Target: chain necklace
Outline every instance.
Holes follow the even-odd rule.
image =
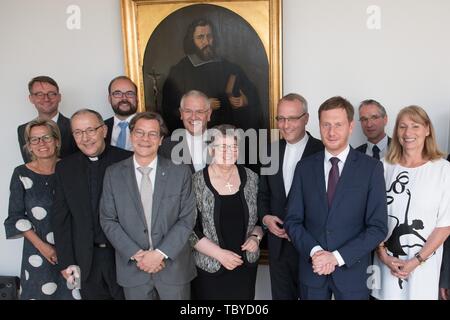
[[[234,173],[234,166],[231,170],[231,172],[227,179],[225,179],[225,187],[228,188],[228,192],[232,192],[232,187],[233,189],[234,185],[230,183],[230,181]],[[217,172],[214,165],[212,167],[214,172],[216,176],[221,177],[222,175],[217,173]]]

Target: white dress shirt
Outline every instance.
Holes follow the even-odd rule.
[[[284,153],[283,166],[282,170],[283,174],[283,179],[285,191],[285,194],[288,195],[291,187],[295,169],[297,164],[300,160],[304,152],[307,143],[309,138],[307,133],[305,133],[304,137],[296,143],[292,144],[286,142],[286,148]]]
[[[380,150],[380,159],[381,159],[386,155],[388,148],[388,137],[389,136],[385,135],[382,140],[381,140],[376,144]],[[373,153],[372,149],[374,145],[374,144],[368,141],[367,142],[367,146],[365,154],[371,157],[373,157]]]
[[[205,134],[192,136],[186,129],[186,139],[189,150],[194,168],[196,172],[201,170],[206,166],[207,152],[206,143],[207,135]]]
[[[119,125],[119,122],[121,122],[125,121],[129,123],[131,120],[135,115],[134,113],[133,115],[131,115],[126,119],[122,120],[118,118],[115,116],[113,117],[114,121],[111,137],[111,144],[112,146],[116,146],[119,135],[121,131],[121,129]],[[126,150],[133,151],[133,148],[130,139],[130,132],[129,127],[127,127],[126,132]]]
[[[154,194],[157,165],[158,161],[158,157],[154,157],[156,158],[147,166],[145,167],[151,167],[152,169],[150,172],[150,178],[152,186],[153,194]],[[133,159],[135,171],[136,180],[139,191],[140,189],[142,177],[142,173],[137,169],[140,167],[144,167],[142,166],[137,163],[135,156],[133,156]],[[163,255],[166,260],[168,257],[165,253],[158,249],[154,249],[159,252]]]
[[[57,113],[51,120],[55,122],[56,124],[59,118],[59,112],[57,112]]]
[[[329,172],[332,166],[331,161],[330,163],[330,158],[335,157],[339,159],[338,165],[339,171],[339,176],[340,176],[344,167],[347,158],[350,151],[350,147],[349,145],[339,154],[335,156],[333,155],[325,149],[324,165],[325,181],[326,190],[328,187],[328,180]],[[338,266],[341,266],[345,264],[345,262],[339,252],[336,250],[332,252],[338,262]],[[312,257],[317,251],[324,250],[319,244],[311,249],[310,256]]]

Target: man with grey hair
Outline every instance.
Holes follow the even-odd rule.
[[[279,144],[279,154],[272,155],[272,159],[277,158],[280,167],[274,175],[261,175],[258,197],[258,207],[260,219],[268,230],[268,237],[269,261],[272,292],[272,298],[276,300],[295,300],[299,298],[298,284],[298,253],[290,241],[283,224],[286,214],[287,199],[291,186],[296,165],[302,159],[324,149],[321,141],[314,138],[305,129],[309,117],[306,98],[298,94],[292,93],[283,97],[278,103],[276,121],[283,140],[273,142]],[[272,144],[272,150],[277,150]]]
[[[386,154],[391,141],[391,138],[386,135],[385,129],[388,119],[385,108],[377,101],[372,99],[361,101],[359,108],[359,118],[364,135],[366,136],[368,141],[355,149],[377,159],[383,158]]]
[[[51,220],[54,231],[55,244],[58,255],[58,267],[64,277],[68,279],[73,266],[78,266],[81,273],[81,298],[90,300],[123,299],[124,297],[122,288],[117,284],[114,255],[114,250],[101,228],[99,218],[99,203],[103,185],[103,179],[105,171],[108,166],[131,156],[131,152],[105,144],[107,129],[100,114],[94,110],[83,109],[74,113],[71,118],[72,133],[80,151],[59,161],[56,166],[55,174],[56,178],[55,197]]]
[[[207,128],[207,124],[210,120],[212,111],[210,105],[210,101],[205,94],[197,90],[190,90],[182,96],[179,109],[184,129],[175,130],[170,137],[165,138],[161,146],[159,153],[163,156],[171,160],[175,163],[183,163],[189,165],[193,173],[202,169],[206,166],[208,155],[206,145],[207,136],[206,132]]]

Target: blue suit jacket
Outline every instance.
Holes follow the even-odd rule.
[[[345,263],[342,267],[337,267],[331,275],[338,290],[362,290],[367,289],[366,281],[368,276],[367,269],[371,259],[371,251],[387,236],[387,210],[385,184],[382,163],[351,148],[339,180],[331,208],[328,207],[324,173],[324,151],[318,153],[299,162],[296,168],[292,185],[289,196],[285,227],[294,245],[299,253],[299,280],[304,285],[317,288],[322,287],[325,283],[327,276],[320,276],[312,272],[310,253],[312,248],[319,245],[325,250],[330,251],[338,250]]]

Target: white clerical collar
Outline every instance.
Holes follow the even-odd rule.
[[[217,57],[209,60],[205,61],[201,59],[195,54],[189,54],[188,57],[193,66],[196,67],[206,64],[210,63],[217,62],[221,61],[221,59]]]
[[[309,137],[308,138],[308,134],[305,133],[304,137],[297,142],[292,144],[286,141],[286,146],[287,148],[291,148],[295,149],[305,146],[307,142]]]

